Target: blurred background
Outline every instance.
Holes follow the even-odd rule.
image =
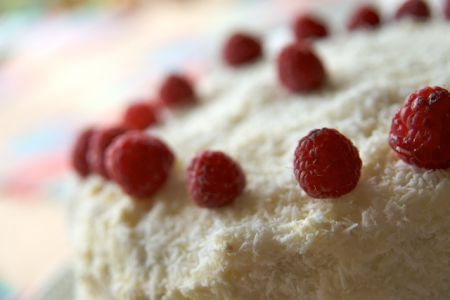
[[[180,70],[199,80],[216,64],[222,40],[234,28],[249,28],[263,31],[279,24],[290,22],[293,15],[321,1],[277,0],[84,0],[0,0],[0,299],[31,299],[46,279],[62,266],[70,264],[70,248],[63,206],[70,169],[68,157],[73,139],[79,129],[87,125],[114,121],[127,103],[138,98],[152,96],[154,87],[166,72]]]

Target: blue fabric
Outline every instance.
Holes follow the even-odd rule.
[[[12,289],[11,289],[4,283],[0,281],[0,300],[4,300],[11,299],[10,297],[12,297],[13,293]]]

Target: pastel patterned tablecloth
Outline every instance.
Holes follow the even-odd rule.
[[[0,210],[0,233],[10,237],[25,231],[20,228],[33,223],[34,210],[44,222],[34,220],[43,236],[52,225],[53,215],[38,209],[47,207],[57,215],[62,214],[61,209],[53,206],[65,197],[64,183],[70,169],[67,157],[75,132],[87,124],[101,124],[115,121],[126,103],[140,97],[151,97],[153,88],[158,82],[161,75],[170,70],[183,70],[195,78],[204,76],[214,65],[223,36],[233,28],[249,28],[260,30],[290,21],[294,14],[320,2],[318,1],[279,0],[275,1],[203,1],[190,3],[162,4],[135,11],[78,11],[67,14],[54,14],[43,16],[31,11],[0,18],[0,129]],[[22,265],[23,258],[10,255],[24,245],[6,240],[0,234],[0,300],[12,297],[30,298],[30,294],[22,293],[31,282],[16,279],[27,272],[27,265]],[[50,252],[45,250],[54,246],[52,239],[40,243],[41,235],[30,235],[23,238],[36,240],[35,245],[41,245],[42,257],[36,256],[35,260],[45,261]],[[20,209],[13,208],[17,216],[12,221],[8,205],[2,212],[2,202],[20,203]],[[33,256],[34,250],[29,248],[29,256]],[[17,268],[10,268],[12,259]]]

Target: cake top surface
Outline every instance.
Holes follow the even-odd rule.
[[[410,299],[425,297],[431,299],[449,290],[444,278],[450,268],[435,253],[445,253],[449,257],[450,174],[448,170],[423,170],[400,161],[387,143],[392,117],[410,93],[425,86],[450,87],[450,23],[437,18],[425,23],[403,21],[384,25],[379,30],[336,34],[314,45],[326,68],[328,79],[324,88],[316,92],[305,94],[290,93],[279,85],[274,67],[275,53],[291,38],[284,27],[264,35],[265,59],[239,70],[222,67],[198,84],[199,102],[194,108],[176,112],[163,124],[147,132],[164,140],[175,153],[176,161],[168,182],[148,203],[135,203],[115,185],[94,176],[82,183],[73,215],[75,247],[98,280],[108,282],[113,294],[125,299],[130,294],[136,299],[156,298],[175,299],[243,299],[247,297],[295,299],[299,297],[327,299],[345,298],[346,292],[364,299],[379,299],[397,289],[410,291]],[[314,128],[336,128],[353,142],[358,149],[363,163],[361,179],[353,191],[335,200],[315,200],[300,189],[292,171],[293,154],[299,140]],[[207,149],[224,151],[238,161],[247,178],[247,187],[232,205],[215,210],[201,209],[192,202],[186,189],[186,169],[194,154]],[[433,267],[436,273],[423,276],[426,271],[416,261]],[[434,241],[433,250],[424,243],[432,237]],[[369,271],[378,269],[375,275]]]

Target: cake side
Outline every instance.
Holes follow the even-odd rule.
[[[77,273],[85,294],[82,299],[99,299],[99,293],[112,299],[386,299],[444,299],[450,297],[450,172],[418,169],[399,161],[387,142],[392,117],[409,93],[424,86],[435,85],[450,88],[450,41],[447,37],[450,25],[439,19],[425,24],[406,22],[387,25],[378,31],[334,36],[315,45],[328,71],[329,82],[321,92],[304,95],[289,94],[278,85],[272,57],[241,71],[222,70],[204,83],[199,90],[201,103],[195,109],[178,114],[165,124],[149,132],[165,140],[177,154],[176,166],[164,188],[146,205],[137,205],[116,186],[94,176],[79,184],[71,209]],[[293,153],[299,139],[313,129],[323,127],[336,128],[350,138],[358,148],[363,162],[362,177],[355,190],[335,201],[320,201],[312,199],[299,189],[292,172]],[[191,158],[202,149],[225,150],[242,165],[248,180],[246,191],[233,205],[217,210],[201,210],[191,202],[185,187],[185,170]]]

